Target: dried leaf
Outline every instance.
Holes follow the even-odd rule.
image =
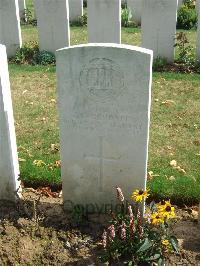
[[[41,167],[46,165],[44,161],[40,160],[34,160],[33,163],[33,165],[36,165],[37,167]]]
[[[153,171],[149,171],[147,175],[148,180],[151,180],[153,177]]]
[[[18,157],[18,161],[21,162],[25,162],[26,160],[27,159],[19,158]]]
[[[55,99],[51,99],[50,102],[55,103],[56,103],[56,100]]]
[[[163,101],[162,104],[169,106],[169,105],[174,104],[175,104],[175,101],[171,100],[165,100],[167,101]]]
[[[176,160],[172,160],[171,162],[170,160],[170,166],[174,167],[173,168],[177,167],[177,161]]]
[[[176,169],[180,172],[185,174],[186,172],[184,169],[179,166],[177,166]]]
[[[61,160],[56,160],[54,163],[55,167],[59,168],[60,166],[61,168]]]
[[[50,187],[39,187],[36,191],[41,194],[45,196],[51,197],[55,197],[54,198],[59,196],[60,195],[56,192],[52,192]]]
[[[194,145],[199,146],[200,146],[200,140],[194,140],[193,143]]]
[[[51,152],[54,153],[58,152],[59,150],[58,144],[51,144]]]
[[[170,176],[169,179],[171,181],[175,181],[177,179],[173,176]]]
[[[198,211],[192,210],[192,215],[194,219],[198,219]]]

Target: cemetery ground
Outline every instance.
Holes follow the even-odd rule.
[[[0,265],[92,265],[97,264],[100,249],[100,237],[108,217],[104,216],[92,215],[83,220],[77,213],[69,214],[63,212],[61,199],[59,193],[61,189],[58,120],[55,66],[38,66],[10,64],[9,68],[19,157],[20,167],[20,177],[24,185],[22,201],[18,202],[16,206],[4,202],[0,202],[0,219],[6,219],[0,226]],[[153,72],[151,120],[148,173],[148,185],[151,190],[152,198],[156,200],[171,198],[172,202],[177,205],[177,215],[173,229],[181,244],[181,250],[180,255],[172,255],[166,260],[166,265],[200,265],[200,245],[199,241],[200,229],[197,225],[197,208],[195,204],[199,203],[200,188],[199,165],[200,158],[199,113],[200,99],[199,95],[200,75],[195,73]],[[141,39],[140,30],[133,28],[122,28],[122,43],[139,45]],[[87,43],[85,27],[71,27],[71,44]],[[36,27],[28,26],[22,26],[23,41],[37,41]],[[196,31],[186,31],[192,47],[195,45]]]
[[[199,97],[200,75],[192,73],[185,74],[172,72],[153,72],[153,78],[151,120],[149,159],[149,164],[148,168],[150,180],[149,185],[155,198],[165,197],[166,198],[170,197],[174,199],[176,203],[196,203],[200,194],[199,163],[199,108]],[[50,185],[55,188],[60,188],[60,169],[58,123],[55,68],[54,66],[38,66],[10,64],[10,72],[16,129],[17,138],[22,180],[28,185],[34,186],[43,185]],[[139,44],[141,39],[140,29],[132,28],[122,28],[122,42],[130,44]],[[78,27],[71,27],[71,43],[75,44],[83,43],[87,41],[86,28]],[[28,26],[24,26],[22,32],[24,41],[37,40],[37,36],[36,27]],[[186,31],[190,44],[194,47],[195,43],[196,31]]]

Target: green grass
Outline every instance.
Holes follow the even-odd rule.
[[[153,171],[155,175],[160,175],[154,178],[150,183],[153,193],[167,197],[181,198],[188,199],[200,198],[200,178],[199,174],[200,166],[200,143],[199,134],[200,124],[199,117],[200,95],[199,91],[200,85],[200,75],[196,74],[187,74],[165,73],[160,74],[156,73],[153,76],[153,93],[151,119],[149,165],[149,170]],[[173,169],[170,165],[170,160],[176,160],[178,165],[187,172],[185,174],[180,172],[176,169]],[[172,102],[167,105],[166,100],[171,100]],[[169,179],[173,176],[174,180]]]
[[[180,198],[185,200],[198,198],[200,194],[200,182],[199,171],[200,155],[199,130],[200,126],[199,119],[200,93],[199,94],[200,80],[200,75],[196,74],[154,73],[153,76],[151,122],[150,135],[149,158],[149,163],[148,170],[153,171],[156,176],[149,182],[153,195],[158,196]],[[60,159],[59,151],[52,154],[51,148],[51,144],[59,145],[58,118],[56,101],[56,86],[55,67],[29,66],[9,65],[15,119],[19,158],[26,160],[20,162],[21,177],[25,182],[35,184],[60,184],[60,168],[54,167],[50,170],[49,165]],[[176,160],[179,166],[187,172],[184,174],[173,168],[169,165],[171,160]],[[34,160],[42,160],[46,165],[39,167],[33,164]],[[173,101],[166,105],[167,99]],[[172,175],[175,180],[169,180]]]
[[[135,28],[129,27],[131,28],[124,28],[123,26],[122,31],[122,43],[127,44],[139,46],[141,43],[141,29],[139,28]],[[70,37],[71,45],[74,45],[87,43],[87,27],[80,27],[74,26],[70,28]],[[29,42],[32,41],[38,41],[38,36],[37,27],[35,27],[27,25],[22,25],[22,37],[23,43]],[[187,31],[181,30],[177,30],[177,33],[181,31],[185,32],[189,41],[190,45],[194,48],[196,47],[196,30]],[[177,50],[176,53],[177,55]]]

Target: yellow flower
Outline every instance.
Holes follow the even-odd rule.
[[[162,212],[166,207],[167,206],[171,206],[171,205],[170,201],[161,200],[158,204],[156,204],[158,210]]]
[[[133,192],[132,197],[132,199],[136,201],[136,202],[140,202],[145,199],[149,196],[149,189],[145,190],[147,191],[141,190],[135,190],[137,191]]]
[[[173,211],[175,211],[174,207],[168,206],[166,206],[165,210],[163,212],[163,216],[167,218],[171,218],[175,216],[175,212]]]
[[[156,212],[157,213],[153,213],[151,216],[151,223],[154,225],[161,224],[159,223],[164,223],[164,218],[160,213]]]
[[[166,200],[162,200],[157,204],[156,205],[159,210],[163,210],[165,208],[166,204],[169,205],[171,205],[170,200],[164,201]]]
[[[166,247],[168,247],[170,244],[169,240],[165,239],[166,240],[162,240],[162,244]]]
[[[157,206],[159,211],[163,217],[167,218],[171,218],[175,216],[175,208],[171,205],[170,201],[166,201],[164,205],[159,205]]]

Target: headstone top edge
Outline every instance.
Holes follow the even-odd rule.
[[[6,46],[2,44],[0,44],[0,49],[5,50],[6,50]]]
[[[149,49],[144,48],[136,46],[128,45],[124,44],[106,43],[88,43],[90,44],[73,45],[75,46],[66,47],[59,49],[56,52],[56,54],[58,54],[64,51],[70,50],[76,48],[82,48],[91,47],[89,48],[96,47],[115,48],[124,49],[130,50],[143,53],[143,54],[147,54],[151,56],[153,56],[153,51]]]

